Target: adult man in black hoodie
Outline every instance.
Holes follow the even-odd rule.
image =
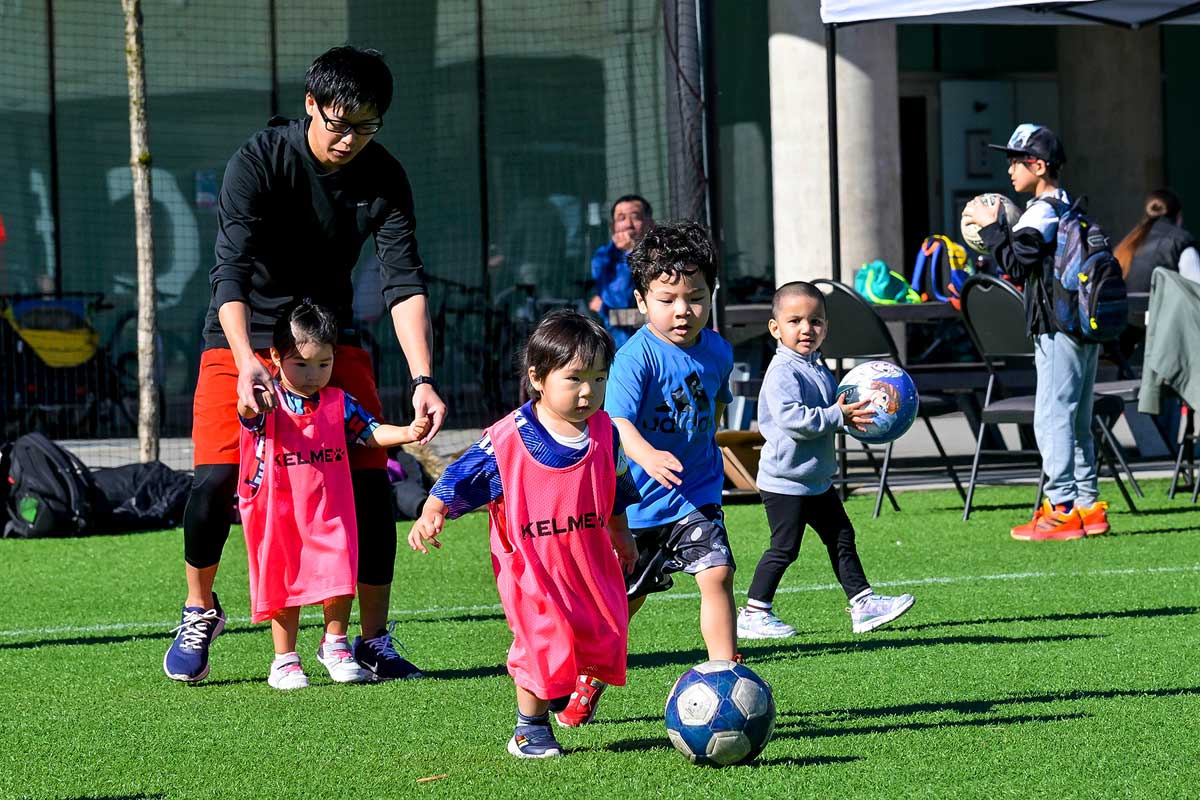
[[[374,140],[392,98],[392,77],[379,52],[338,46],[317,57],[306,75],[306,117],[298,120],[272,119],[268,127],[252,136],[229,161],[221,187],[215,264],[210,274],[212,295],[204,330],[204,349],[194,403],[195,477],[184,520],[187,597],[176,637],[164,659],[164,670],[171,679],[193,682],[209,674],[209,645],[224,628],[225,616],[212,586],[230,525],[229,509],[236,490],[239,432],[235,403],[240,401],[255,408],[276,402],[273,395],[257,395],[254,386],[272,383],[265,356],[275,322],[298,300],[306,299],[334,310],[341,328],[331,384],[345,390],[376,418],[382,413],[370,357],[359,345],[353,323],[351,274],[367,236],[374,236],[386,301],[411,374],[415,415],[430,417],[432,424],[423,444],[439,430],[446,412],[432,379],[431,333],[423,271],[416,243],[412,191],[402,165]],[[353,447],[351,459],[359,540],[359,599],[363,635],[355,640],[354,653],[367,678],[379,680],[420,676],[418,669],[397,654],[386,622],[397,541],[383,450]]]

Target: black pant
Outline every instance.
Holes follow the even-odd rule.
[[[184,542],[185,560],[191,566],[202,569],[218,564],[229,533],[235,500],[238,464],[197,465],[184,516]],[[392,583],[396,551],[396,529],[392,506],[392,495],[386,471],[378,469],[352,471],[352,476],[358,532],[359,562],[358,581],[375,587]]]
[[[770,545],[758,564],[750,586],[748,598],[763,602],[772,602],[785,571],[797,558],[806,524],[811,525],[826,546],[835,575],[849,599],[870,587],[856,551],[854,530],[835,489],[831,488],[822,494],[807,496],[786,495],[760,491],[771,532]]]

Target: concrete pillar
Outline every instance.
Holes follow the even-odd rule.
[[[831,262],[826,81],[824,31],[814,5],[787,0],[769,0],[769,52],[776,285],[792,280],[826,278],[834,274],[849,283],[860,264],[880,257],[896,269],[906,261],[902,252],[897,54],[895,25],[873,23],[839,30],[837,64],[841,235],[842,263],[835,272]]]
[[[1057,42],[1061,131],[1068,159],[1062,182],[1069,192],[1088,195],[1088,209],[1116,242],[1142,218],[1145,193],[1162,185],[1164,178],[1164,152],[1161,62],[1161,30],[1157,26],[1137,32],[1101,26],[1072,26],[1059,28]]]

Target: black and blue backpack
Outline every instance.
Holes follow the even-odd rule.
[[[28,538],[81,535],[89,528],[100,497],[90,470],[74,454],[58,445],[39,432],[31,432],[20,437],[10,446],[4,448],[4,467],[7,483],[5,500],[6,518],[3,522],[3,537]]]
[[[1049,293],[1053,308],[1053,326],[1059,331],[1089,342],[1103,342],[1116,339],[1128,324],[1127,290],[1120,265],[1113,253],[1107,235],[1086,213],[1083,207],[1085,198],[1081,197],[1070,204],[1055,199],[1041,198],[1053,206],[1059,218],[1053,280]]]

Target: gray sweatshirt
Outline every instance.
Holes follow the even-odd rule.
[[[760,489],[785,495],[817,495],[829,489],[836,470],[834,435],[843,425],[843,415],[836,403],[836,382],[831,372],[819,362],[819,353],[807,358],[781,345],[766,370],[758,400],[759,427],[765,441],[760,457],[757,484]]]

